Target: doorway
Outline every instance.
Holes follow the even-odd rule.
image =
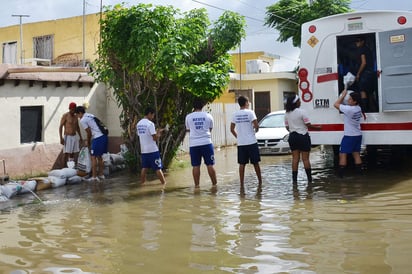
[[[270,99],[270,92],[268,91],[264,92],[255,92],[255,111],[257,118],[258,122],[259,121],[267,114],[271,112]]]

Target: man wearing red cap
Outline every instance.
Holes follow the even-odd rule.
[[[69,159],[75,160],[74,159],[76,155],[76,158],[79,151],[79,142],[83,141],[80,130],[77,117],[75,113],[76,107],[76,103],[72,102],[69,105],[69,111],[64,114],[61,119],[59,130],[60,139],[60,143],[64,146],[63,153],[64,151],[64,160],[66,164]],[[64,127],[64,132],[62,131]],[[77,137],[76,132],[78,135]]]

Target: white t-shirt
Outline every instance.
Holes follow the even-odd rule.
[[[103,135],[103,134],[100,130],[94,119],[94,115],[89,113],[84,113],[83,117],[80,119],[80,123],[84,130],[85,129],[90,128],[91,130],[92,135],[92,139],[95,139]]]
[[[362,116],[362,111],[360,106],[358,105],[353,106],[340,104],[340,108],[339,106],[340,111],[344,114],[344,135],[349,136],[357,136],[362,135],[361,130],[360,124]]]
[[[252,122],[257,119],[255,112],[249,109],[241,109],[236,111],[233,115],[232,119],[232,123],[234,123],[236,127],[237,138],[237,142],[238,146],[244,145],[248,145],[257,143],[257,140],[255,134],[255,130],[253,126]]]
[[[310,120],[305,110],[298,108],[297,108],[292,111],[288,112],[285,113],[285,126],[289,127],[289,132],[296,132],[300,134],[304,135],[308,132],[308,128],[306,124],[310,123]]]
[[[196,111],[187,115],[185,121],[186,129],[190,130],[189,131],[189,146],[192,147],[210,144],[212,143],[211,136],[211,132],[210,132],[213,127],[214,122],[213,118],[209,113],[201,111]]]
[[[158,148],[156,143],[153,139],[153,135],[157,134],[156,133],[155,126],[153,122],[146,118],[142,118],[137,124],[136,127],[136,133],[138,134],[140,141],[141,153],[150,153],[158,151]]]

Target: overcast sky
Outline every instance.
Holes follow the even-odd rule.
[[[86,14],[99,12],[101,3],[105,6],[123,2],[129,6],[141,3],[151,3],[155,5],[171,5],[184,11],[196,8],[206,8],[212,21],[222,14],[223,10],[231,10],[237,12],[246,17],[247,25],[247,38],[242,42],[241,47],[242,52],[253,51],[265,51],[274,54],[279,55],[281,59],[278,63],[276,70],[291,70],[296,65],[299,53],[299,49],[293,47],[291,42],[282,43],[276,42],[277,37],[277,33],[274,29],[268,28],[263,26],[265,15],[266,7],[277,2],[277,0],[163,0],[139,1],[135,0],[8,0],[7,4],[3,4],[0,10],[0,27],[20,24],[19,18],[11,15],[27,15],[30,17],[22,17],[23,24],[26,23],[51,20],[81,15],[83,14],[83,5],[85,2],[85,10]],[[360,11],[381,9],[379,10],[407,10],[412,11],[412,0],[353,0],[351,5],[352,9]]]

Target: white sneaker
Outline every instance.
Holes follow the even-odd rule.
[[[86,180],[86,181],[91,182],[99,182],[100,181],[98,177],[91,177],[87,179]]]
[[[99,177],[98,175],[98,179],[103,180],[105,179],[105,176],[104,175],[100,175]]]

